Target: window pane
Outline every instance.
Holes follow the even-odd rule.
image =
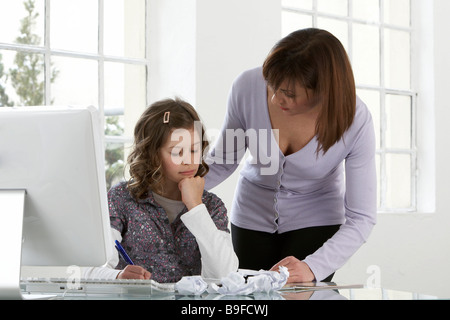
[[[381,121],[380,94],[378,91],[357,89],[357,94],[360,98],[367,106],[372,116],[374,127],[376,139],[376,149],[380,149],[381,145],[380,141],[381,129],[381,125],[380,127]]]
[[[38,54],[18,51],[6,51],[0,51],[1,58],[0,65],[0,93],[1,105],[32,106],[44,105],[45,101],[44,58],[42,54]]]
[[[401,148],[408,149],[412,147],[411,140],[411,122],[412,120],[411,113],[412,115],[411,98],[407,96],[395,95],[388,95],[386,97],[386,114],[387,118],[386,133],[386,146],[389,148]]]
[[[15,51],[4,50],[0,50],[0,107],[7,106],[13,106],[15,100],[16,102],[18,98],[13,87],[12,88],[11,80],[9,76],[9,70],[13,65],[15,55]]]
[[[71,51],[94,52],[98,52],[98,1],[86,0],[52,0],[51,5],[50,16],[51,22],[50,39],[52,48],[67,50]]]
[[[123,115],[124,111],[124,106],[125,102],[124,95],[124,65],[121,63],[105,62],[104,67],[105,83],[104,81],[105,95],[105,110],[106,114],[119,114]]]
[[[411,13],[410,0],[384,0],[384,17],[385,23],[405,27],[410,27],[411,21]]]
[[[128,136],[132,136],[134,127],[137,120],[146,106],[146,66],[127,64],[109,62],[105,62],[105,113],[109,110],[119,110],[116,114],[122,114],[125,116],[124,121],[124,134]]]
[[[284,6],[301,9],[312,10],[313,6],[313,0],[300,0],[302,1],[296,0],[282,0],[282,6]]]
[[[104,2],[104,53],[108,55],[123,56],[138,58],[143,58],[145,54],[145,0],[109,0]]]
[[[2,0],[0,3],[0,42],[11,43],[16,43],[36,45],[42,46],[44,42],[44,26],[45,12],[44,8],[45,2],[44,0],[36,0],[32,1],[33,6],[25,6],[24,1],[8,1]]]
[[[51,87],[52,101],[52,105],[81,105],[85,106],[90,105],[98,106],[98,63],[95,61],[83,59],[60,57],[54,56],[51,60],[54,67],[58,70],[58,74]]]
[[[360,84],[373,85],[380,85],[380,38],[379,29],[373,26],[358,24],[354,23],[353,26],[353,68],[355,75],[356,82]]]
[[[353,8],[353,17],[357,19],[360,19],[365,20],[371,22],[379,22],[380,15],[379,12],[380,12],[379,7],[379,0],[358,0],[352,2]]]
[[[283,11],[282,14],[282,37],[286,36],[292,32],[296,30],[302,29],[309,28],[313,26],[312,16],[310,15],[298,14],[298,13]]]
[[[124,153],[124,143],[105,143],[105,174],[107,189],[108,190],[120,181],[124,179],[124,168],[125,164]],[[118,117],[107,117],[106,121],[108,126],[114,126],[115,122]],[[106,130],[104,134],[107,134]]]
[[[348,1],[346,0],[317,0],[318,2],[318,11],[321,12],[326,13],[343,16],[347,16],[348,14]]]
[[[409,208],[411,205],[411,159],[410,155],[396,154],[387,154],[386,157],[387,182],[386,205],[390,208]]]
[[[339,20],[334,19],[322,18],[318,18],[317,20],[318,26],[319,28],[324,29],[330,32],[336,37],[340,40],[345,49],[348,50],[348,26],[347,22]]]
[[[411,68],[410,39],[410,34],[407,32],[385,29],[385,81],[387,87],[399,89],[410,89],[411,85],[411,73],[410,66]]]

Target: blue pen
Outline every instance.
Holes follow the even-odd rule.
[[[121,245],[116,239],[115,242],[115,246],[120,255],[125,261],[126,262],[130,265],[134,265],[133,261],[130,258],[127,254],[123,247]]]

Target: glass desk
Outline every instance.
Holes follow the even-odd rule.
[[[156,300],[160,301],[165,300],[178,300],[215,301],[224,300],[257,301],[308,300],[431,300],[446,299],[446,297],[440,297],[380,288],[369,288],[362,285],[341,285],[333,283],[325,283],[312,283],[288,284],[280,290],[267,293],[254,293],[247,295],[228,295],[212,294],[205,292],[199,295],[182,295],[169,288],[164,287],[163,289],[157,287],[145,286],[129,289],[119,285],[115,287],[98,287],[79,290],[70,290],[62,286],[55,286],[38,290],[32,287],[28,290],[24,287],[22,293],[25,298],[30,298],[42,296],[53,300]]]

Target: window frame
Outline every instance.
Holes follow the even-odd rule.
[[[149,0],[143,0],[145,3],[145,56],[142,58],[134,58],[122,56],[106,55],[103,50],[104,44],[104,0],[98,0],[98,42],[97,53],[90,53],[57,49],[51,48],[50,38],[51,24],[50,14],[51,6],[51,0],[44,0],[44,36],[43,45],[25,45],[21,44],[0,42],[0,50],[8,50],[16,52],[20,52],[42,54],[44,59],[44,105],[51,105],[51,57],[59,57],[76,58],[94,61],[98,63],[98,96],[97,107],[99,112],[100,124],[100,128],[104,128],[105,120],[108,115],[121,115],[125,112],[122,110],[109,112],[105,107],[105,81],[104,68],[105,62],[111,62],[134,65],[145,66],[146,72],[146,104],[148,104],[149,98],[148,72],[150,67],[149,50],[148,40],[149,36],[148,10],[149,6]],[[131,137],[121,136],[106,136],[102,130],[103,143],[128,143],[133,140]]]

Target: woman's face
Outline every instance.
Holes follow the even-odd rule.
[[[269,98],[275,107],[279,108],[282,112],[288,115],[292,115],[301,114],[307,113],[317,109],[317,100],[314,96],[313,90],[305,88],[296,82],[294,85],[288,81],[284,81],[276,91],[269,87]]]
[[[177,129],[172,131],[164,145],[161,147],[160,152],[161,162],[163,173],[166,179],[166,183],[171,182],[178,184],[182,179],[196,176],[200,163],[201,163],[202,147],[202,141],[199,134],[192,128],[190,129]]]

